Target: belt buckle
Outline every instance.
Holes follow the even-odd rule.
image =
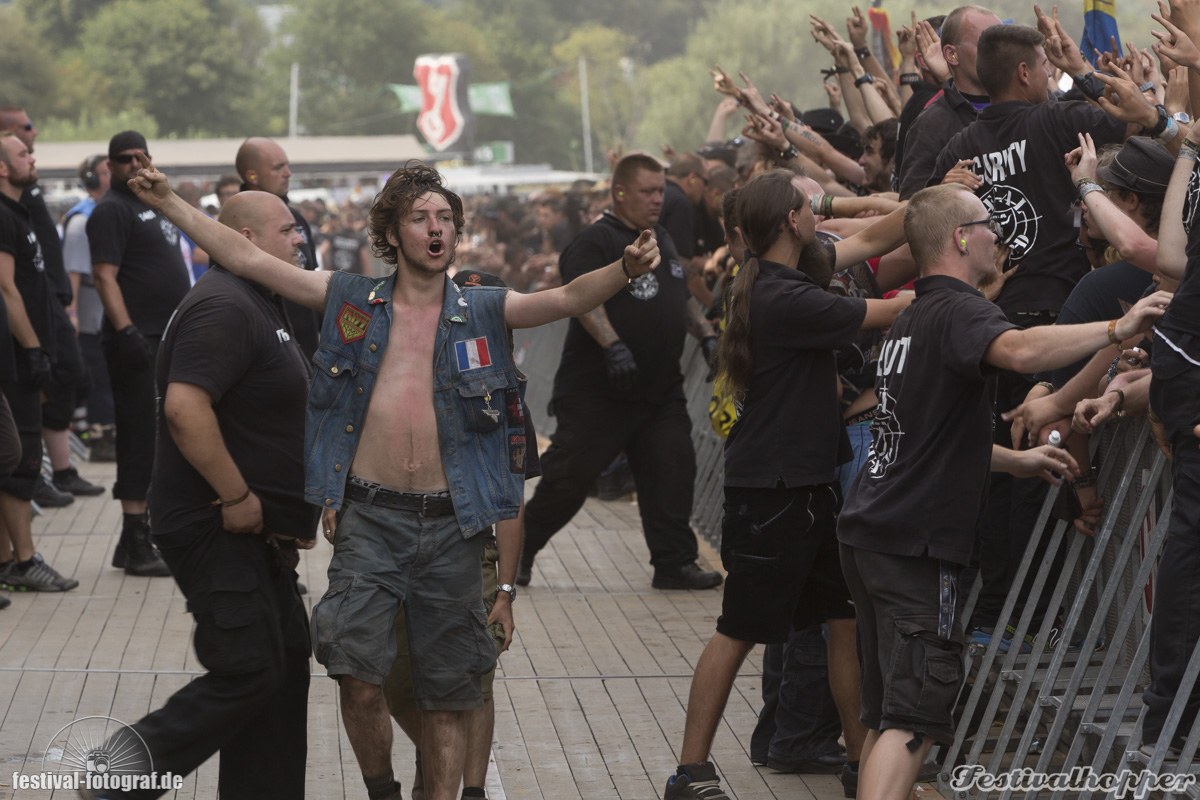
[[[426,493],[421,495],[421,501],[419,513],[419,517],[427,517],[427,507],[430,494]]]

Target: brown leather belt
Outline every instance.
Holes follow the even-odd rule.
[[[401,492],[385,488],[378,484],[351,477],[346,483],[345,496],[347,500],[390,509],[414,512],[423,517],[438,517],[454,515],[453,500],[448,492],[422,494]]]

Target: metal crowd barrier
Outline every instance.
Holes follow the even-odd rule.
[[[967,674],[954,743],[937,755],[942,768],[937,785],[947,797],[1053,798],[1121,796],[1105,776],[1119,776],[1127,769],[1132,786],[1126,797],[1182,797],[1155,783],[1159,774],[1192,774],[1200,727],[1193,724],[1182,752],[1168,750],[1191,688],[1200,669],[1200,648],[1193,654],[1182,688],[1157,747],[1141,746],[1142,692],[1148,681],[1149,618],[1155,567],[1164,542],[1171,501],[1169,464],[1153,441],[1144,418],[1109,425],[1098,439],[1098,493],[1107,503],[1094,538],[1081,537],[1066,521],[1046,526],[1058,490],[1050,491],[995,630],[1016,629],[1008,645],[996,634],[986,648],[970,644],[966,654]],[[986,784],[963,782],[962,776],[973,769],[1003,779],[988,791]],[[1038,597],[1050,599],[1041,624],[1035,632],[1031,623]],[[1195,778],[1182,794],[1200,798]],[[1030,653],[1020,653],[1027,634],[1034,634]]]
[[[1139,780],[1140,796],[1200,798],[1200,725],[1192,725],[1181,752],[1169,751],[1190,689],[1200,671],[1200,646],[1196,648],[1157,748],[1140,746],[1141,694],[1148,681],[1149,618],[1154,572],[1164,541],[1171,501],[1169,464],[1155,445],[1144,418],[1113,422],[1092,440],[1099,465],[1097,492],[1107,502],[1094,538],[1083,537],[1064,521],[1047,526],[1058,490],[1050,490],[995,630],[1015,629],[1007,648],[998,634],[987,647],[969,645],[965,657],[967,671],[954,743],[934,753],[942,768],[937,785],[945,797],[1057,798],[1117,796],[1111,787],[1085,791],[1074,785],[1030,788],[1028,783],[1001,789],[955,788],[956,769],[975,768],[997,777],[1028,769],[1030,775],[1112,775],[1128,769]],[[708,370],[694,341],[689,339],[682,362],[697,461],[692,527],[719,548],[723,494],[723,440],[711,428],[708,410],[712,386],[706,379]],[[546,409],[567,323],[516,333],[517,364],[529,377],[526,399],[540,434],[548,436],[555,426]],[[1181,791],[1152,791],[1150,775],[1197,773],[1195,783]],[[1034,630],[1033,619],[1039,596],[1048,600],[1041,624]],[[980,591],[977,583],[969,593],[963,618],[967,619]],[[1031,652],[1020,652],[1027,635],[1032,635]]]

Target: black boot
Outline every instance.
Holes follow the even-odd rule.
[[[154,577],[165,577],[171,574],[169,568],[162,560],[152,542],[148,517],[144,514],[125,514],[125,523],[117,549],[114,553],[114,567],[119,557],[127,574]]]

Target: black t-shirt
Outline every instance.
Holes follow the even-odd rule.
[[[14,283],[22,299],[25,311],[42,348],[49,354],[53,353],[55,325],[51,304],[55,301],[44,263],[44,251],[33,227],[27,208],[0,193],[0,250],[11,253],[14,259]],[[14,344],[10,337],[6,337],[10,349]]]
[[[823,289],[799,271],[774,262],[760,261],[760,274],[753,287],[750,304],[751,346],[753,369],[750,383],[725,446],[725,486],[770,488],[782,483],[790,487],[822,484],[835,480],[837,467],[851,456],[837,396],[837,373],[835,352],[853,343],[866,314],[866,302],[861,299],[838,296]]]
[[[1184,226],[1188,236],[1186,249],[1187,261],[1184,275],[1166,312],[1156,324],[1156,329],[1162,332],[1189,359],[1200,364],[1200,273],[1200,225],[1195,224],[1197,211],[1200,207],[1200,166],[1194,165],[1189,179],[1183,215]],[[1155,347],[1155,353],[1162,348]]]
[[[157,362],[157,382],[163,397],[170,382],[198,385],[211,396],[224,443],[246,481],[262,502],[265,527],[275,532],[299,538],[313,538],[319,510],[304,501],[304,464],[303,439],[308,371],[302,352],[285,327],[274,297],[260,287],[235,276],[214,264],[182,301],[165,334]],[[220,508],[211,505],[216,496],[211,486],[181,454],[164,421],[160,397],[155,469],[149,503],[157,534],[167,534],[220,516]]]
[[[352,229],[344,229],[333,234],[329,239],[331,252],[332,269],[353,274],[363,274],[361,267],[361,251],[365,246],[365,242],[359,234]]]
[[[616,333],[634,355],[638,372],[636,387],[631,393],[620,393],[612,388],[608,379],[603,350],[576,318],[570,321],[560,364],[555,378],[553,397],[590,394],[631,401],[642,401],[659,404],[682,397],[682,376],[680,364],[686,334],[688,293],[684,269],[671,238],[660,225],[655,230],[662,260],[652,272],[638,278],[604,303],[603,308]],[[599,221],[583,229],[560,255],[559,266],[564,284],[586,273],[608,265],[622,257],[625,247],[633,243],[640,234],[606,211]]]
[[[695,210],[680,186],[668,178],[665,183],[663,203],[658,224],[669,233],[679,255],[685,259],[689,259],[695,255]]]
[[[911,128],[916,120],[942,91],[940,85],[921,81],[913,86],[913,94],[905,104],[899,117],[893,164],[893,188],[898,191],[899,183],[899,176],[902,174],[905,144]]]
[[[92,262],[118,265],[117,282],[131,320],[143,335],[160,336],[175,308],[189,289],[189,278],[180,248],[178,229],[167,219],[141,201],[124,185],[116,183],[99,201],[88,220],[87,233]],[[112,325],[106,316],[103,330],[111,333]]]
[[[901,122],[902,141],[898,135],[895,166],[898,178],[898,192],[901,199],[907,199],[928,184],[934,175],[934,167],[940,152],[955,134],[977,119],[978,112],[971,98],[959,92],[952,80],[947,82],[941,92],[929,99],[905,131],[903,118]],[[943,173],[937,175],[935,180],[940,181]]]
[[[24,191],[21,198],[21,204],[30,212],[30,221],[41,245],[46,273],[56,298],[65,306],[70,304],[73,296],[71,285],[66,273],[62,247],[57,227],[46,206],[41,187],[35,184]]]
[[[1085,275],[1074,288],[1064,304],[1056,321],[1058,325],[1075,324],[1116,319],[1124,315],[1128,309],[1138,301],[1152,282],[1151,274],[1126,261],[1119,261],[1101,267]],[[1090,360],[1090,355],[1071,365],[1053,370],[1038,378],[1048,380],[1058,387],[1062,386]]]
[[[966,565],[969,559],[990,470],[996,370],[984,363],[983,357],[996,336],[1014,327],[1000,309],[962,281],[946,276],[930,276],[916,281],[916,301],[892,324],[881,353],[876,388],[879,398],[878,413],[872,425],[873,442],[867,459],[850,488],[839,520],[838,537],[844,543],[870,551],[905,556],[927,556]]]
[[[1010,252],[1010,264],[1020,267],[1007,281],[996,303],[1007,312],[1058,311],[1076,282],[1090,269],[1084,253],[1075,246],[1078,236],[1073,205],[1078,194],[1064,163],[1064,154],[1078,147],[1078,133],[1090,132],[1098,148],[1123,141],[1126,125],[1085,102],[1047,102],[1033,104],[1022,101],[1009,101],[989,106],[981,112],[978,119],[951,139],[939,157],[930,180],[936,184],[959,159],[974,159],[974,172],[984,180],[976,193],[1002,226]]]

